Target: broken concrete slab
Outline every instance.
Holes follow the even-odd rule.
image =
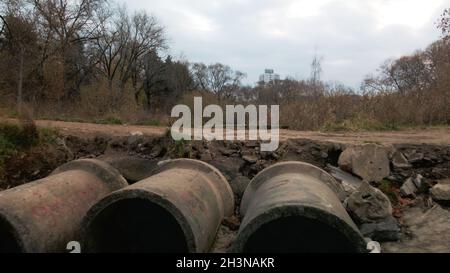
[[[363,181],[357,177],[336,167],[330,165],[326,165],[330,173],[337,181],[341,182],[342,186],[344,190],[347,194],[349,196],[361,186]]]
[[[402,196],[403,197],[415,197],[416,192],[417,194],[418,189],[412,178],[408,178],[403,184],[401,188],[400,189],[400,193]]]
[[[420,152],[417,152],[414,150],[406,154],[405,155],[408,160],[411,164],[413,164],[421,162],[424,158],[425,157],[424,153]]]
[[[374,144],[366,144],[359,146],[348,147],[341,155],[338,162],[340,168],[345,171],[353,173],[364,180],[370,182],[378,182],[390,175],[390,164],[387,149],[382,146]]]
[[[412,168],[412,166],[404,155],[399,151],[395,151],[392,156],[392,161],[391,161],[394,168],[403,169],[408,169]]]
[[[371,223],[375,223],[383,221],[392,215],[393,209],[390,201],[388,197],[380,190],[371,186],[368,182],[364,182],[352,195],[345,200],[345,207],[349,213],[358,224]]]

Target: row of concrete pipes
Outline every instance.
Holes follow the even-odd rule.
[[[182,159],[161,162],[153,175],[132,185],[128,184],[118,171],[103,161],[90,159],[70,162],[54,171],[49,177],[15,188],[0,192],[0,252],[29,252],[34,253],[57,252],[67,252],[68,242],[78,241],[82,252],[102,253],[107,252],[153,252],[202,253],[210,251],[223,219],[232,216],[235,212],[233,192],[224,176],[215,168],[201,161]],[[230,251],[235,253],[294,252],[365,252],[365,241],[333,190],[336,181],[323,170],[303,162],[284,162],[265,169],[252,180],[246,190],[240,206],[241,225]]]

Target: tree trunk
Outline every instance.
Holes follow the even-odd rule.
[[[23,88],[24,60],[24,48],[22,45],[20,49],[19,62],[19,68],[18,77],[19,77],[18,81],[17,100],[17,110],[19,115],[23,114],[22,113],[23,95]]]

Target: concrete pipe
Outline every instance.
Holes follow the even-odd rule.
[[[22,252],[40,253],[47,252],[67,252],[66,247],[69,242],[78,239],[82,220],[89,208],[111,192],[127,186],[125,179],[113,168],[104,162],[96,160],[79,160],[65,164],[53,172],[49,177],[21,186],[8,190],[0,192],[0,252],[7,252],[11,253]]]
[[[365,242],[356,226],[342,205],[333,189],[336,181],[324,171],[312,165],[300,162],[286,162],[269,167],[258,174],[251,182],[245,191],[241,205],[241,213],[244,217],[236,240],[233,247],[234,252],[264,253],[268,252],[277,253],[292,252],[296,253],[307,252],[313,253],[322,252],[365,252]]]
[[[159,253],[176,252],[180,253],[191,252],[200,253],[207,252],[211,247],[223,218],[233,215],[234,205],[233,194],[228,183],[221,173],[213,167],[200,161],[184,159],[166,161],[161,164],[155,175],[148,178],[119,191],[113,193],[102,200],[89,211],[84,222],[84,237],[83,244],[88,251],[97,253],[112,252],[155,252]]]

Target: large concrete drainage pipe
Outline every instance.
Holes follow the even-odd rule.
[[[30,252],[34,253],[49,252],[65,252],[67,244],[71,241],[79,239],[80,224],[88,209],[108,194],[128,185],[124,178],[113,168],[104,162],[96,160],[80,160],[68,163],[55,170],[49,177],[21,186],[8,190],[0,192],[0,252]]]
[[[337,182],[324,171],[312,165],[300,162],[286,162],[269,167],[258,174],[251,182],[245,191],[241,205],[241,213],[244,217],[236,240],[233,247],[233,251],[238,252],[262,253],[269,252],[275,253],[292,252],[298,253],[305,252],[365,252],[365,242],[355,225],[332,189]]]
[[[167,161],[160,165],[156,174],[133,185],[113,193],[101,201],[91,209],[87,215],[83,225],[85,234],[83,244],[88,252],[156,252],[160,253],[169,252],[206,252],[210,249],[223,218],[233,214],[234,206],[233,194],[228,183],[221,173],[213,167],[200,161],[185,159]]]

